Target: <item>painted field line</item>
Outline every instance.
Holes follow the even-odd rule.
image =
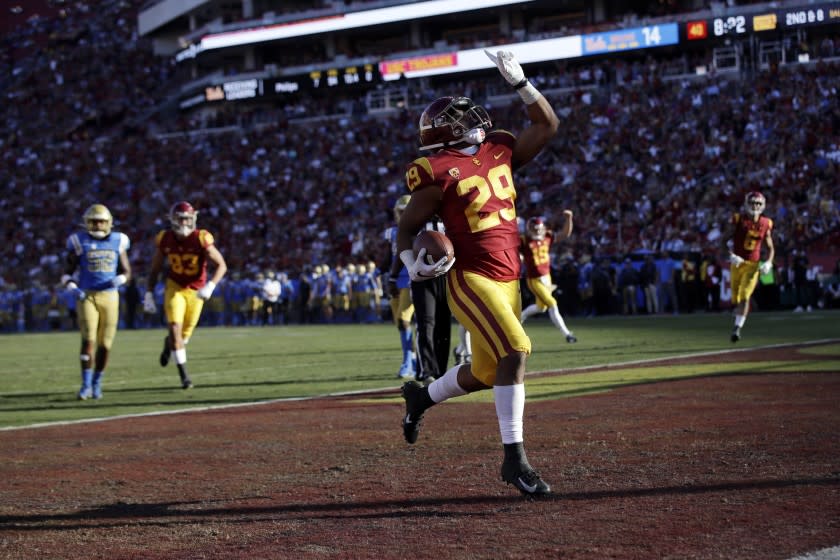
[[[257,401],[250,403],[237,403],[205,406],[154,412],[130,414],[98,418],[38,423],[24,426],[0,427],[0,431],[11,431],[27,429],[73,425],[136,418],[222,410],[232,408],[259,406],[279,403],[314,400],[328,398],[387,393],[395,392],[397,388],[390,387],[330,393],[305,397],[294,397]],[[840,342],[838,338],[833,338],[797,343],[786,343],[771,345],[694,353],[663,357],[586,366],[564,369],[557,369],[529,372],[527,376],[551,374],[568,374],[607,369],[619,369],[657,364],[665,361],[731,354],[761,350],[794,347],[807,347]]]

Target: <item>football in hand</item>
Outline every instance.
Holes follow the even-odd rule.
[[[454,258],[454,248],[449,238],[444,234],[438,231],[428,230],[422,230],[415,238],[412,246],[415,258],[416,258],[420,250],[426,248],[426,253],[425,260],[427,264],[434,264],[444,257],[446,257],[448,261]]]

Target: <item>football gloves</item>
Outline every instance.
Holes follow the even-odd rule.
[[[745,261],[743,258],[735,254],[730,252],[729,257],[729,263],[737,267],[744,263]]]
[[[416,260],[412,250],[406,250],[400,253],[400,257],[407,269],[411,280],[416,282],[428,280],[445,274],[454,266],[455,257],[450,260],[445,256],[436,262],[431,264],[427,263],[425,258],[426,254],[426,248],[419,250]]]
[[[143,307],[144,312],[149,314],[153,314],[157,312],[156,303],[155,305],[154,296],[152,292],[146,292],[144,296]]]
[[[771,271],[772,267],[772,262],[768,261],[764,261],[759,267],[760,273],[764,275],[768,274]]]
[[[495,55],[485,49],[485,53],[488,57],[497,67],[502,76],[510,85],[515,86],[519,85],[525,79],[524,72],[519,62],[517,61],[512,52],[506,51],[498,51]]]
[[[214,290],[216,286],[215,282],[209,281],[202,288],[198,289],[196,294],[198,298],[206,301],[210,299]]]

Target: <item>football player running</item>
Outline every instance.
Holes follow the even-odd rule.
[[[447,274],[448,299],[455,318],[471,332],[472,363],[453,367],[426,388],[410,382],[402,386],[407,411],[403,421],[404,438],[410,443],[415,443],[425,410],[448,399],[492,387],[504,454],[500,477],[527,496],[550,494],[550,487],[531,466],[524,450],[523,425],[526,360],[532,345],[521,324],[519,236],[515,206],[513,172],[533,159],[555,135],[560,122],[550,104],[525,77],[522,67],[510,52],[500,51],[495,54],[484,51],[525,103],[530,125],[517,137],[506,131],[493,129],[487,110],[465,97],[443,97],[432,102],[421,115],[419,124],[421,148],[432,152],[413,161],[406,170],[406,180],[411,197],[399,223],[398,248],[400,257],[414,281]],[[455,248],[455,259],[428,264],[421,250],[416,260],[412,250],[413,237],[433,215],[439,215]]]
[[[187,357],[185,347],[198,323],[204,302],[210,299],[214,290],[227,271],[227,265],[222,255],[216,247],[213,235],[207,230],[196,228],[198,213],[189,202],[181,201],[172,206],[169,216],[172,229],[160,230],[155,239],[156,250],[153,257],[148,282],[148,287],[144,301],[144,309],[152,314],[156,311],[153,295],[155,286],[166,261],[167,271],[164,298],[164,309],[168,324],[168,331],[159,360],[161,366],[165,367],[173,354],[183,389],[190,389],[193,385],[186,369]],[[207,266],[209,260],[215,267],[211,280],[207,282]]]
[[[522,238],[521,248],[526,270],[526,283],[531,293],[535,296],[536,302],[523,310],[520,320],[523,324],[530,317],[548,310],[550,318],[555,327],[562,331],[568,343],[576,343],[577,339],[572,332],[568,329],[560,312],[556,300],[552,294],[555,288],[551,281],[550,268],[550,248],[555,240],[562,241],[571,235],[573,227],[573,214],[571,210],[564,210],[563,214],[565,219],[563,229],[556,239],[553,231],[547,228],[544,221],[541,217],[531,217],[526,223],[525,234]]]
[[[119,322],[119,299],[118,288],[131,279],[131,269],[127,253],[130,246],[129,238],[124,234],[112,230],[113,218],[108,208],[101,204],[93,204],[84,212],[83,219],[87,231],[71,234],[66,243],[67,254],[65,274],[61,277],[61,283],[65,288],[75,292],[78,298],[77,313],[81,337],[80,357],[82,384],[77,396],[79,400],[102,398],[101,384]],[[71,276],[78,267],[78,282]],[[94,364],[90,362],[96,346]]]
[[[724,245],[724,251],[729,254],[732,302],[735,306],[734,315],[734,324],[730,338],[733,343],[741,339],[741,331],[750,310],[750,299],[758,281],[759,273],[766,274],[772,269],[775,252],[772,236],[773,220],[762,215],[766,205],[766,200],[762,192],[752,191],[746,195],[744,205],[744,214],[734,213],[731,218],[728,230],[722,238]],[[761,249],[766,244],[767,250],[767,259],[760,265]],[[730,241],[732,245],[729,250]]]

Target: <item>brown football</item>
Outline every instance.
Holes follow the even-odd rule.
[[[416,236],[412,248],[416,258],[421,249],[426,248],[426,263],[431,264],[435,263],[445,256],[450,260],[454,257],[454,248],[449,238],[444,234],[438,231],[428,230],[423,230]]]

